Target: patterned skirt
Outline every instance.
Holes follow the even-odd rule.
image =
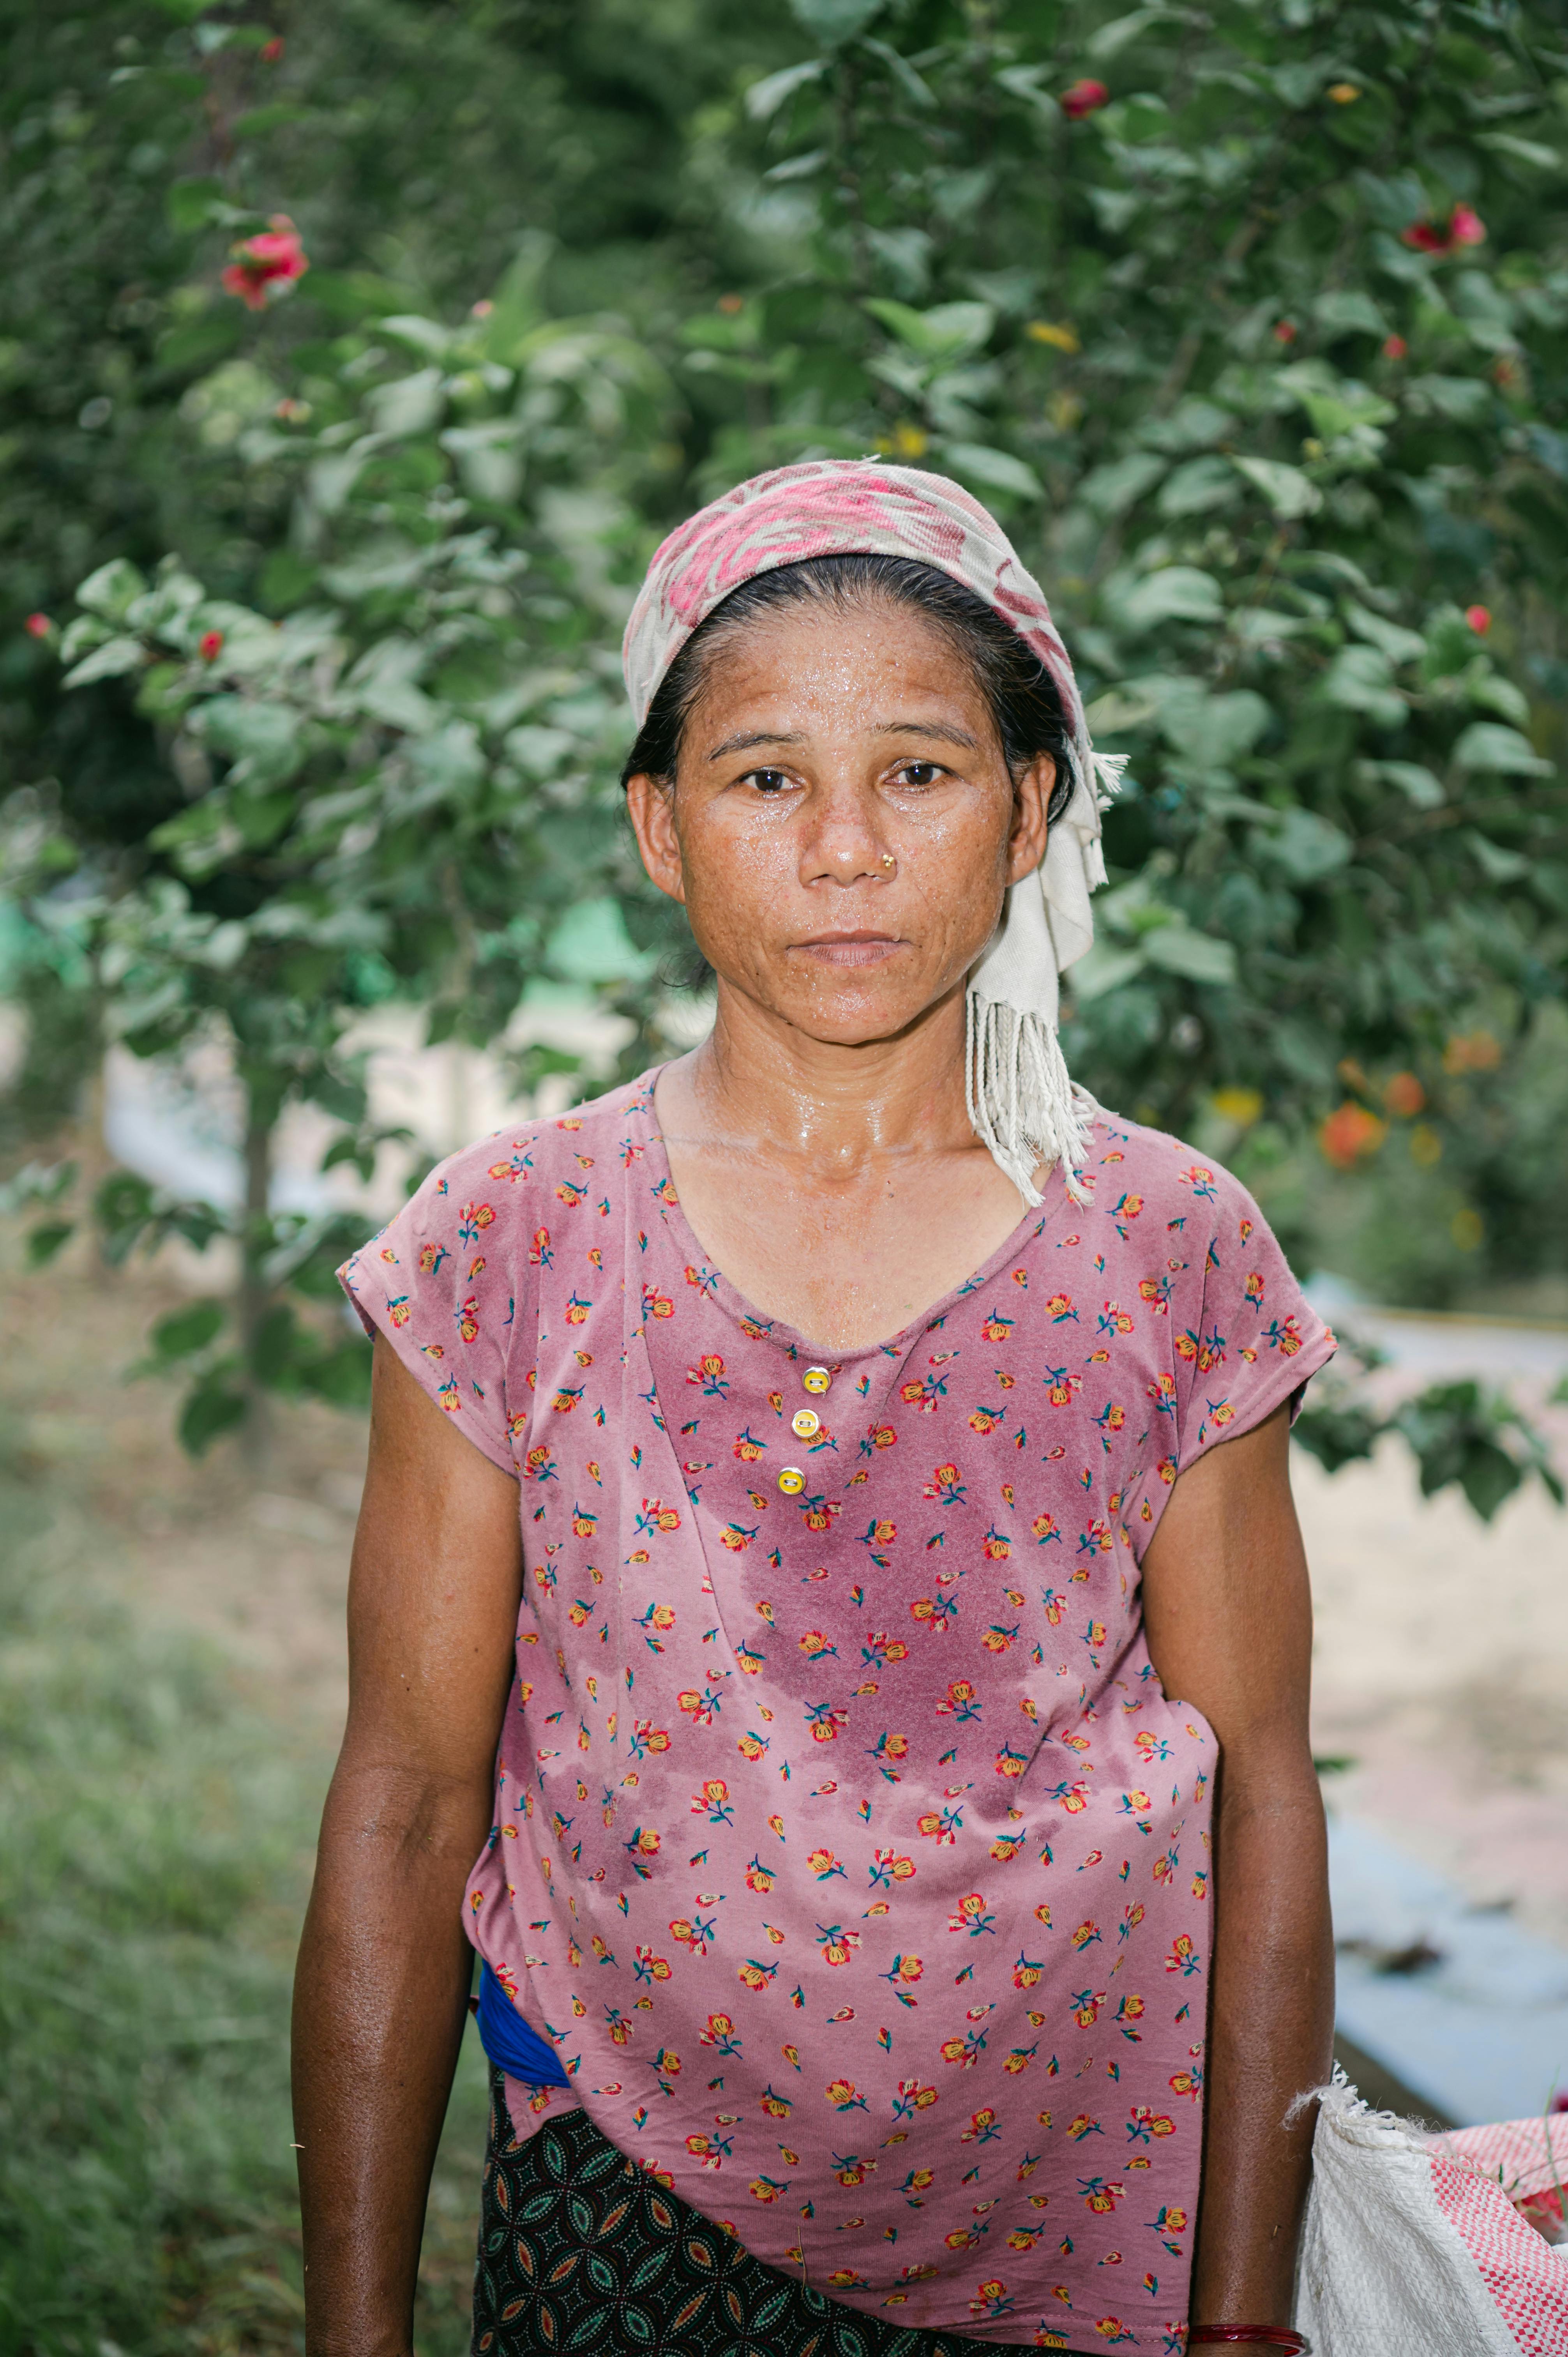
[[[1022,2357],[1027,2344],[979,2343],[964,2335],[899,2328],[853,2310],[751,2257],[738,2242],[671,2194],[607,2141],[581,2108],[554,2116],[520,2144],[508,2112],[501,2073],[491,2072],[491,2131],[485,2169],[475,2289],[473,2357],[562,2357],[562,2352],[646,2352],[648,2357],[961,2357],[985,2348],[998,2357]]]

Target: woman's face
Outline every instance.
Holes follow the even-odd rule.
[[[894,1036],[960,987],[996,927],[1005,888],[1039,865],[1055,763],[1044,755],[1014,784],[979,681],[945,635],[906,607],[869,599],[848,609],[805,604],[761,617],[715,647],[687,726],[672,791],[640,775],[629,780],[629,812],[650,880],[686,907],[695,941],[722,982],[814,1039],[847,1045]]]

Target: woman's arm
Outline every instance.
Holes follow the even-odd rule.
[[[510,1684],[521,1569],[517,1484],[465,1439],[380,1339],[376,1340],[370,1461],[349,1584],[349,1706],[345,1738],[326,1805],[316,1875],[295,1981],[293,2083],[305,2237],[306,2343],[311,2357],[406,2357],[428,2182],[465,2019],[472,1956],[461,1925],[465,1882],[491,1823],[495,1749]]]
[[[1333,1968],[1324,1817],[1308,1738],[1311,1601],[1305,1554],[1288,1484],[1288,1414],[1283,1406],[1253,1431],[1212,1449],[1179,1478],[1144,1560],[1144,1615],[1151,1654],[1167,1695],[1193,1703],[1213,1726],[1219,1748],[1211,1884],[1214,1910],[1205,2148],[1191,2307],[1192,2323],[1288,2324],[1300,2217],[1309,2175],[1313,2115],[1283,2125],[1293,2099],[1326,2080],[1332,2061]]]

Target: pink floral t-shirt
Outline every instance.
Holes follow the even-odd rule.
[[[1243,1188],[1170,1136],[1107,1116],[1096,1125],[1083,1211],[1053,1174],[1043,1202],[975,1275],[889,1342],[832,1353],[753,1309],[707,1262],[678,1206],[648,1076],[559,1120],[511,1126],[449,1158],[343,1274],[359,1310],[486,1456],[518,1477],[525,1567],[514,1688],[499,1744],[494,1830],[469,1883],[468,1932],[525,2019],[556,2049],[572,2085],[539,2107],[581,2103],[606,2135],[767,2262],[888,2320],[993,2341],[1179,2351],[1201,2158],[1213,1735],[1197,1710],[1162,1691],[1144,1640],[1138,1566],[1179,1472],[1291,1398],[1334,1348]]]

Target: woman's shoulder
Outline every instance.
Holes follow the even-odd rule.
[[[1091,1129],[1090,1147],[1081,1167],[1096,1211],[1200,1226],[1208,1219],[1235,1216],[1259,1225],[1262,1215],[1241,1180],[1213,1157],[1169,1133],[1097,1108]]]
[[[521,1205],[538,1199],[542,1206],[560,1186],[567,1188],[574,1201],[603,1191],[641,1142],[640,1127],[650,1115],[653,1074],[647,1074],[556,1115],[523,1118],[495,1130],[444,1158],[432,1168],[417,1195],[433,1204],[461,1203],[499,1190]]]

